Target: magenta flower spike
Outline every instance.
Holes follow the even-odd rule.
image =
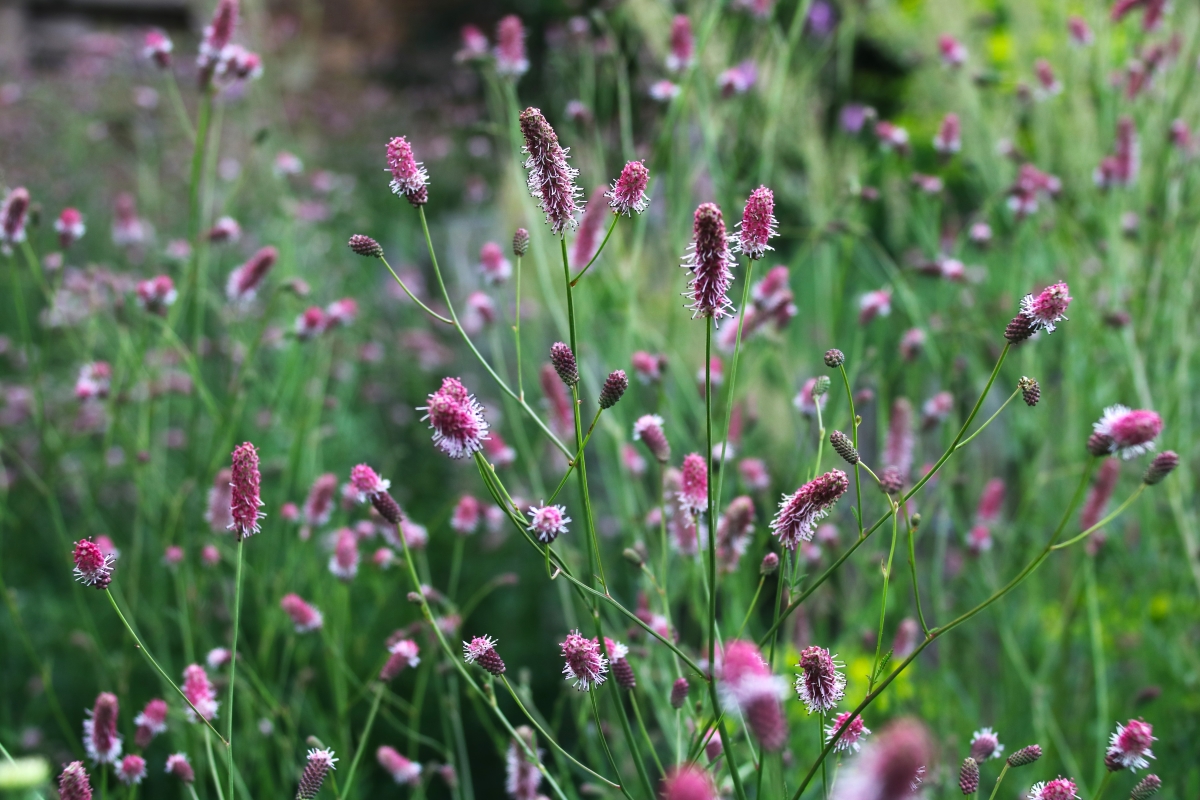
[[[233,521],[230,527],[239,541],[261,531],[258,521],[266,516],[259,509],[263,504],[260,495],[260,485],[259,456],[253,444],[245,441],[232,452],[232,466],[230,511]]]
[[[571,632],[561,645],[561,654],[565,661],[563,673],[569,681],[574,681],[574,685],[577,690],[587,692],[605,681],[608,670],[608,659],[601,654],[599,642],[583,637],[577,630]]]
[[[901,800],[914,796],[933,753],[929,735],[923,725],[915,720],[903,718],[889,724],[867,744],[839,779],[831,796],[833,800]]]
[[[496,650],[496,642],[491,636],[473,637],[470,642],[463,642],[463,653],[464,661],[469,664],[476,664],[494,676],[499,676],[505,673],[506,666]]]
[[[9,192],[0,208],[0,244],[7,247],[25,241],[27,214],[31,200],[28,190],[23,187],[17,187]]]
[[[561,147],[556,134],[539,109],[530,107],[520,114],[520,125],[525,144],[521,152],[528,156],[523,166],[528,170],[528,189],[545,215],[546,221],[555,235],[562,235],[568,228],[575,229],[578,225],[577,214],[580,210],[579,197],[583,191],[574,183],[579,171],[568,166],[568,149]]]
[[[835,503],[848,489],[848,479],[844,472],[835,469],[801,486],[794,494],[783,496],[779,511],[769,527],[784,548],[795,550],[799,543],[811,541],[816,529],[816,524],[827,516]]]
[[[544,751],[536,747],[533,730],[526,726],[521,726],[515,729],[520,742],[515,737],[510,741],[506,755],[506,773],[505,790],[513,800],[536,800],[540,795],[539,789],[542,777],[539,767]],[[526,748],[534,753],[532,760]]]
[[[116,776],[122,783],[128,786],[140,784],[147,774],[146,763],[142,756],[135,754],[129,754],[122,759],[115,769]]]
[[[718,689],[723,707],[740,712],[753,736],[769,751],[779,751],[787,741],[787,724],[780,701],[787,691],[785,680],[772,674],[758,647],[750,641],[734,640],[726,644],[721,654],[718,670]]]
[[[667,69],[672,72],[680,72],[690,67],[694,62],[694,40],[690,20],[685,14],[678,14],[672,20],[670,35],[670,51],[666,60]]]
[[[290,593],[281,598],[281,607],[292,620],[296,633],[305,633],[320,629],[323,624],[323,617],[320,611],[305,601],[298,594]]]
[[[60,800],[92,800],[93,795],[88,774],[82,761],[75,761],[66,765],[59,777],[59,794]]]
[[[525,29],[519,17],[515,15],[509,15],[502,18],[497,25],[497,43],[495,51],[496,72],[503,77],[515,79],[526,73],[530,66],[525,47]]]
[[[243,305],[253,300],[262,281],[278,259],[278,250],[274,247],[268,246],[260,249],[247,261],[230,273],[226,288],[227,297],[231,302]]]
[[[649,199],[646,194],[649,177],[649,172],[643,161],[631,161],[626,163],[619,176],[613,183],[606,193],[610,208],[618,215],[629,216],[633,213],[641,214],[648,207]]]
[[[1027,795],[1027,800],[1072,800],[1078,797],[1076,784],[1072,779],[1060,777],[1053,780],[1034,784]]]
[[[182,689],[184,695],[192,705],[184,709],[185,715],[189,722],[198,722],[197,711],[205,719],[210,721],[216,717],[219,705],[216,699],[216,691],[204,668],[198,664],[192,664],[184,669]]]
[[[105,553],[98,544],[88,538],[75,543],[74,554],[74,573],[76,580],[85,586],[92,586],[101,590],[107,589],[111,582],[113,568],[115,564],[115,556]]]
[[[728,293],[732,280],[732,269],[735,264],[729,245],[721,210],[714,203],[705,203],[698,207],[694,216],[693,241],[684,257],[682,265],[691,275],[685,296],[692,301],[687,307],[694,312],[691,318],[708,317],[718,321],[732,315],[733,307],[728,297]]]
[[[663,779],[660,790],[660,800],[718,800],[719,796],[712,777],[698,765],[690,763],[671,769]]]
[[[458,459],[470,456],[482,449],[482,441],[488,437],[488,424],[484,418],[482,405],[472,396],[458,379],[446,377],[443,381],[440,389],[428,397],[428,406],[416,408],[426,412],[421,421],[428,420],[434,433],[433,438],[434,444],[452,458]]]
[[[384,745],[377,748],[376,755],[377,761],[384,770],[389,773],[396,784],[413,786],[418,785],[422,771],[422,765],[411,761],[390,746]]]
[[[1155,440],[1162,430],[1163,424],[1161,417],[1154,411],[1141,409],[1135,410],[1119,404],[1106,408],[1102,417],[1094,425],[1094,434],[1103,437],[1108,445],[1108,451],[1126,460],[1134,458],[1155,449]]]
[[[195,778],[194,770],[188,759],[187,755],[181,752],[168,756],[165,766],[165,772],[174,775],[182,782],[186,784],[190,784],[194,782]]]
[[[158,29],[150,29],[145,34],[142,54],[145,59],[153,62],[159,69],[167,69],[171,66],[173,47],[173,42],[166,33]]]
[[[349,528],[341,528],[338,532],[335,547],[328,564],[329,571],[342,582],[350,582],[357,576],[360,560],[360,555],[357,545],[358,538],[353,529]]]
[[[167,726],[168,705],[164,700],[156,698],[149,701],[144,708],[133,720],[136,726],[135,743],[138,748],[145,749],[156,736],[166,732]]]
[[[683,510],[694,515],[707,513],[708,509],[708,465],[704,463],[704,457],[698,453],[690,453],[683,458],[683,478],[679,493],[679,507]]]
[[[661,463],[665,464],[670,459],[670,446],[663,430],[664,419],[657,415],[644,415],[635,422],[633,429],[633,439],[643,441],[654,457]]]
[[[428,203],[428,189],[429,177],[421,163],[416,161],[410,144],[405,137],[401,136],[390,140],[387,146],[387,160],[388,170],[392,176],[390,187],[393,193],[407,199],[413,207],[420,207]]]
[[[506,282],[512,276],[512,264],[505,256],[501,246],[494,242],[486,242],[480,249],[480,270],[486,282],[496,285]]]
[[[301,777],[296,797],[297,800],[314,800],[318,793],[329,771],[336,768],[334,763],[338,761],[332,749],[314,749],[309,750],[306,766]]]
[[[209,25],[205,27],[199,49],[197,61],[201,89],[207,88],[211,82],[215,70],[223,57],[225,49],[229,46],[237,23],[238,13],[238,0],[219,0]]]
[[[382,669],[380,677],[384,682],[390,681],[403,670],[417,666],[420,662],[418,643],[410,639],[401,639],[391,644],[388,649],[390,654],[389,658]]]
[[[74,208],[70,207],[63,209],[54,224],[54,229],[59,235],[59,244],[62,249],[66,249],[83,237],[86,231],[86,227],[81,212]]]
[[[753,260],[763,259],[767,250],[772,250],[768,243],[769,239],[778,236],[776,219],[774,215],[774,198],[772,190],[763,185],[751,192],[745,206],[742,219],[738,226],[737,240],[736,244],[737,250]]]
[[[794,687],[798,696],[805,705],[810,714],[815,712],[823,714],[833,710],[845,696],[846,676],[838,670],[839,666],[828,650],[814,645],[802,650],[798,666],[803,671],[796,676]]]
[[[839,736],[833,751],[847,753],[860,751],[865,737],[870,735],[871,731],[865,727],[861,716],[856,716],[849,723]],[[835,719],[825,730],[827,743],[831,739],[850,717],[852,712],[844,712],[837,715]]]
[[[94,707],[83,723],[83,741],[86,752],[94,764],[117,764],[121,757],[123,741],[117,730],[117,719],[119,708],[117,696],[111,693],[104,692],[97,697]]]

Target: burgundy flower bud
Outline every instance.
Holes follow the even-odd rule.
[[[360,234],[354,234],[349,241],[349,247],[355,254],[366,257],[383,258],[384,252],[380,244],[371,237]]]
[[[973,757],[966,757],[963,762],[960,771],[959,785],[961,790],[964,795],[969,795],[975,793],[979,787],[980,776],[978,764]]]
[[[1102,433],[1094,432],[1089,437],[1086,444],[1087,451],[1092,455],[1098,457],[1102,457],[1110,454],[1114,446],[1114,442],[1111,436]]]
[[[387,491],[374,494],[371,498],[372,505],[387,522],[394,525],[399,525],[403,517],[403,513],[397,502]]]
[[[624,370],[615,370],[609,374],[602,388],[599,399],[599,404],[602,409],[608,409],[615,405],[621,398],[629,385],[629,380]]]
[[[686,700],[690,687],[689,683],[685,677],[679,677],[674,683],[670,695],[670,703],[673,708],[680,709]]]
[[[1031,407],[1036,406],[1040,399],[1040,385],[1036,379],[1028,377],[1022,377],[1018,383],[1018,388],[1022,393],[1023,398],[1027,405]]]
[[[622,658],[612,661],[612,672],[614,679],[619,686],[627,690],[631,690],[636,688],[636,676],[627,658]]]
[[[824,356],[824,363],[831,368],[839,368],[845,361],[845,356],[843,352],[835,348],[827,351]]]
[[[835,452],[849,464],[852,465],[859,463],[860,457],[849,436],[840,431],[835,430],[830,435],[830,443]]]
[[[648,205],[649,199],[646,195],[649,173],[643,161],[630,161],[624,167],[619,177],[604,194],[609,199],[609,206],[616,214],[628,216],[632,213],[641,214]]]
[[[301,777],[296,797],[297,800],[314,800],[320,789],[326,776],[331,769],[335,769],[334,764],[338,759],[334,757],[332,749],[313,749],[309,751],[306,766]]]
[[[1159,483],[1179,465],[1179,455],[1173,451],[1163,451],[1154,458],[1148,467],[1143,478],[1143,482],[1148,485],[1153,485]]]
[[[568,345],[562,342],[558,342],[551,346],[550,358],[555,370],[565,385],[572,387],[579,383],[580,378],[575,355]]]
[[[886,494],[894,496],[900,494],[904,487],[904,479],[903,475],[897,467],[888,467],[881,471],[879,479],[881,488]]]
[[[1036,329],[1031,319],[1023,314],[1019,314],[1010,321],[1005,330],[1004,335],[1007,340],[1014,344],[1018,343],[1027,339],[1034,333]]]
[[[768,576],[775,573],[778,569],[780,561],[778,554],[771,552],[765,555],[760,566],[760,575],[764,576]]]
[[[470,642],[463,642],[463,651],[464,661],[469,664],[477,664],[486,671],[495,676],[503,675],[507,668],[495,648],[496,641],[489,636],[474,637]]]
[[[1042,754],[1042,750],[1039,745],[1034,744],[1023,748],[1013,753],[1008,757],[1007,762],[1008,766],[1014,768],[1031,764],[1041,758]]]
[[[522,257],[527,253],[530,241],[530,233],[524,228],[518,228],[514,234],[512,244],[513,252],[516,257]]]
[[[1159,792],[1162,783],[1160,778],[1156,775],[1151,774],[1147,776],[1136,785],[1131,792],[1130,800],[1146,800]]]

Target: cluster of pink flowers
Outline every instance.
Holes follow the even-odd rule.
[[[216,698],[216,691],[203,666],[196,664],[191,664],[184,669],[181,689],[191,705],[185,708],[184,713],[189,722],[198,722],[197,711],[205,720],[213,720],[217,714],[219,703]]]
[[[1008,190],[1007,205],[1019,219],[1037,213],[1040,199],[1057,197],[1062,187],[1061,181],[1055,176],[1041,171],[1029,163],[1023,163],[1019,169],[1017,177]]]
[[[718,668],[718,690],[723,706],[741,713],[750,731],[766,750],[775,751],[781,749],[787,740],[787,724],[780,701],[786,692],[786,682],[778,676],[773,675],[757,646],[748,641],[734,640],[725,644]]]
[[[777,514],[769,526],[773,534],[779,539],[781,546],[794,551],[801,542],[811,541],[816,529],[816,524],[827,516],[836,502],[848,490],[849,484],[846,473],[835,469],[803,485],[793,495],[784,495]]]

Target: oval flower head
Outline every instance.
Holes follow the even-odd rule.
[[[828,650],[817,646],[811,646],[802,650],[798,666],[803,671],[796,676],[794,687],[797,694],[807,708],[809,713],[818,712],[824,714],[834,709],[845,696],[846,676],[838,670],[838,664]]]
[[[1072,299],[1068,292],[1068,285],[1064,282],[1058,282],[1042,290],[1036,297],[1031,294],[1025,296],[1021,303],[1021,313],[1029,320],[1033,330],[1044,330],[1051,334],[1056,328],[1056,323],[1067,320],[1065,311]]]
[[[1075,782],[1068,778],[1060,777],[1047,782],[1040,782],[1033,785],[1028,793],[1027,800],[1071,800],[1078,797]]]
[[[801,541],[811,541],[816,529],[816,524],[827,516],[835,503],[848,489],[848,478],[844,472],[835,469],[803,485],[792,495],[784,495],[778,513],[769,526],[774,535],[778,537],[782,546],[794,551]]]
[[[1127,460],[1154,450],[1155,446],[1154,440],[1161,432],[1163,425],[1161,417],[1154,411],[1141,409],[1135,410],[1119,404],[1106,408],[1103,417],[1093,425],[1095,433],[1105,438],[1109,451]]]
[[[389,186],[394,194],[404,197],[415,207],[424,206],[428,200],[428,174],[421,164],[415,160],[411,145],[404,136],[392,138],[387,145],[387,170],[393,176]]]
[[[719,796],[713,780],[709,774],[696,764],[689,763],[672,769],[663,779],[660,792],[661,800],[716,800]]]
[[[147,774],[145,759],[141,755],[131,754],[124,757],[116,769],[116,775],[121,782],[128,786],[140,784]]]
[[[232,472],[230,509],[233,522],[230,526],[239,541],[261,531],[258,521],[266,515],[258,510],[263,504],[260,495],[260,482],[259,457],[253,443],[245,442],[234,449],[232,456]]]
[[[73,572],[77,581],[86,586],[92,586],[102,590],[107,588],[111,582],[113,569],[116,559],[114,555],[104,552],[99,545],[88,538],[75,543],[74,556],[75,566]]]
[[[194,723],[198,721],[197,712],[206,720],[213,720],[216,716],[219,704],[216,698],[216,692],[204,668],[198,664],[192,664],[184,669],[182,691],[184,695],[191,704],[185,708],[184,713],[189,722]]]
[[[559,505],[531,507],[526,510],[530,517],[530,523],[527,529],[534,534],[539,541],[545,544],[551,543],[561,534],[568,532],[567,524],[572,520],[565,515],[565,507]]]
[[[834,746],[834,751],[843,752],[859,752],[864,738],[870,735],[871,731],[865,727],[861,716],[855,716],[840,734]],[[842,712],[825,730],[827,743],[833,738],[851,716],[852,712]]]
[[[688,308],[693,311],[692,318],[711,317],[716,321],[732,315],[733,306],[728,297],[732,276],[731,270],[735,264],[729,245],[724,221],[719,207],[713,203],[704,203],[697,208],[694,217],[693,240],[684,257],[682,267],[692,273],[685,296],[692,301]]]
[[[499,676],[506,672],[506,666],[496,650],[496,641],[491,637],[486,635],[481,637],[475,637],[469,642],[463,642],[463,653],[464,661],[469,664],[477,664],[492,675]]]
[[[610,207],[616,214],[629,216],[633,213],[641,214],[648,207],[649,199],[646,194],[649,176],[649,172],[643,161],[628,161],[617,180],[615,180],[605,195],[609,202]]]
[[[74,761],[65,766],[59,778],[59,797],[63,800],[92,800],[93,795],[88,774],[82,761]]]
[[[682,469],[681,490],[678,494],[679,505],[681,509],[695,515],[704,514],[707,510],[708,496],[708,483],[707,466],[703,457],[697,453],[691,453],[683,460]]]
[[[83,742],[88,755],[94,764],[117,764],[121,756],[123,740],[117,731],[117,718],[119,709],[118,698],[112,693],[105,692],[98,695],[94,707],[83,723]]]
[[[443,381],[440,389],[428,396],[428,406],[416,408],[426,413],[422,420],[429,420],[430,428],[434,430],[433,441],[441,450],[454,459],[467,457],[482,449],[482,441],[488,438],[488,424],[484,418],[482,406],[458,379],[446,377]]]
[[[763,258],[766,251],[774,249],[767,244],[769,239],[778,235],[777,228],[777,221],[773,214],[774,206],[773,192],[765,186],[761,186],[752,192],[747,201],[737,236],[737,249],[751,259],[757,260]]]
[[[298,800],[314,800],[319,792],[326,776],[331,769],[336,769],[335,764],[338,760],[335,756],[332,749],[314,749],[308,753],[306,766],[302,774],[296,796]]]
[[[545,215],[546,221],[555,235],[562,235],[568,227],[574,229],[579,225],[576,216],[580,209],[579,198],[583,191],[574,183],[579,171],[567,165],[569,149],[561,147],[557,135],[539,109],[531,107],[524,110],[519,117],[521,131],[525,142],[522,152],[528,156],[523,166],[528,170],[528,189]]]
[[[666,463],[670,456],[670,445],[663,430],[664,419],[657,415],[643,415],[634,424],[632,438],[636,441],[640,440],[644,442],[654,457],[661,463]]]
[[[1131,770],[1143,769],[1149,766],[1147,758],[1155,758],[1149,747],[1156,738],[1152,734],[1152,726],[1140,719],[1136,720],[1131,719],[1124,725],[1118,724],[1115,732],[1111,735],[1110,744],[1106,754],[1106,762]]]
[[[787,741],[787,726],[780,700],[787,693],[786,682],[780,677],[772,674],[758,647],[749,641],[735,640],[727,643],[721,655],[718,667],[719,679],[718,688],[722,704],[731,710],[735,708],[742,714],[748,728],[767,751],[778,751]]]
[[[1003,758],[1004,745],[999,742],[998,736],[989,726],[974,732],[970,745],[971,757],[980,763],[990,758],[995,759]]]
[[[389,773],[397,784],[418,785],[423,765],[411,761],[403,756],[392,747],[384,745],[379,747],[376,754],[378,763]]]
[[[561,654],[565,661],[563,672],[567,680],[574,681],[575,688],[580,691],[588,691],[595,686],[599,686],[605,681],[608,670],[608,660],[601,654],[599,642],[584,637],[576,630],[570,633],[561,645]]]
[[[360,503],[366,502],[378,494],[388,491],[391,485],[389,480],[382,479],[368,464],[359,464],[352,468],[350,478],[351,484],[358,494],[358,499]]]
[[[321,628],[323,624],[323,617],[320,611],[305,601],[298,594],[290,593],[281,598],[281,608],[291,617],[296,633],[307,633]]]

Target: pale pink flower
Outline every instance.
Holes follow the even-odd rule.
[[[690,20],[685,14],[678,14],[672,20],[670,35],[670,51],[666,59],[666,68],[672,72],[680,72],[692,66],[694,62],[694,40]]]
[[[486,242],[480,249],[480,270],[486,282],[493,284],[502,284],[512,276],[512,266],[510,261],[506,258],[500,245],[494,242]]]
[[[238,0],[219,0],[209,25],[204,28],[197,58],[197,64],[201,89],[207,87],[226,47],[230,44],[237,23],[238,11]]]
[[[325,525],[329,521],[333,511],[333,500],[338,484],[337,477],[332,473],[326,473],[321,475],[315,480],[310,489],[303,506],[303,515],[305,523],[315,527]],[[384,480],[383,491],[390,485]],[[352,470],[352,482],[355,474]]]
[[[746,489],[753,491],[764,491],[770,487],[770,477],[765,462],[757,458],[745,458],[740,461],[738,467],[740,476]]]
[[[758,647],[749,641],[735,640],[726,643],[721,653],[717,671],[719,695],[723,706],[729,711],[738,710],[750,731],[767,751],[778,751],[787,741],[787,726],[780,700],[787,693],[786,680],[772,674]]]
[[[215,670],[229,663],[232,659],[232,652],[226,648],[218,647],[211,650],[207,653],[205,661],[209,669]]]
[[[1003,506],[1006,489],[1005,482],[999,478],[992,478],[987,482],[982,493],[977,507],[976,516],[977,521],[985,524],[994,522],[998,518]]]
[[[634,441],[640,440],[644,442],[651,453],[660,463],[666,463],[670,456],[670,446],[663,430],[664,419],[657,415],[644,415],[634,422],[632,437]]]
[[[462,495],[455,507],[450,522],[451,528],[461,535],[474,534],[478,529],[481,518],[482,508],[480,503],[473,495]]]
[[[649,178],[649,172],[643,161],[628,161],[605,195],[609,202],[609,206],[616,214],[629,216],[633,213],[641,214],[648,207],[649,199],[646,194],[646,190]]]
[[[530,517],[530,523],[527,529],[534,534],[539,541],[545,544],[551,543],[560,535],[568,532],[567,524],[572,520],[565,515],[566,508],[559,505],[541,506],[531,506],[526,510]]]
[[[595,686],[599,686],[605,681],[608,668],[608,660],[601,654],[598,642],[584,637],[577,630],[571,632],[561,645],[561,652],[565,662],[563,673],[569,681],[574,681],[575,688],[580,691],[588,691]]]
[[[835,752],[859,752],[862,746],[862,740],[872,732],[865,726],[861,716],[855,716],[840,734],[833,748]],[[852,712],[844,712],[837,715],[834,721],[825,728],[826,742],[831,741],[834,736],[850,717]]]
[[[1155,758],[1150,749],[1151,743],[1157,740],[1152,734],[1152,726],[1140,719],[1131,719],[1124,725],[1118,724],[1110,739],[1110,745],[1106,753],[1107,759],[1123,768],[1134,770],[1149,768],[1148,758]]]
[[[688,763],[672,768],[663,779],[660,790],[661,800],[718,800],[719,795],[712,777],[700,767],[692,763]]]
[[[882,461],[884,467],[896,470],[906,480],[912,469],[915,440],[913,430],[913,410],[909,401],[902,397],[896,399],[893,403]]]
[[[424,206],[428,200],[428,174],[421,164],[415,160],[411,145],[404,136],[391,138],[387,146],[387,170],[393,176],[389,186],[394,194],[404,197],[415,207]]]
[[[1102,417],[1093,426],[1095,433],[1105,438],[1109,452],[1116,454],[1127,460],[1155,450],[1155,440],[1161,432],[1163,425],[1162,419],[1156,412],[1149,410],[1134,410],[1119,404],[1106,408]]]
[[[488,55],[489,43],[485,34],[476,26],[468,24],[462,27],[460,35],[463,47],[455,54],[455,60],[461,63],[481,60]]]
[[[817,712],[824,714],[834,709],[845,696],[846,677],[839,669],[839,665],[826,649],[816,646],[809,646],[802,651],[797,666],[803,671],[796,676],[794,687],[798,696],[807,708],[809,713]]]
[[[281,608],[291,617],[296,633],[307,633],[321,628],[323,624],[323,618],[321,612],[305,601],[298,594],[290,593],[281,598]]]
[[[171,278],[165,274],[138,282],[136,286],[137,303],[148,312],[163,315],[170,306],[174,304],[177,298],[177,292]]]
[[[528,156],[523,166],[529,171],[527,185],[532,197],[536,200],[554,234],[562,235],[567,228],[575,228],[579,225],[576,216],[580,208],[579,197],[583,191],[574,183],[579,171],[568,166],[568,149],[561,147],[556,134],[539,109],[531,107],[521,113],[519,119],[524,142],[522,152]]]
[[[1068,18],[1068,31],[1072,43],[1078,46],[1090,46],[1094,41],[1094,35],[1091,29],[1083,18],[1078,16],[1072,16]]]
[[[75,394],[78,399],[84,400],[107,397],[110,389],[112,372],[110,365],[106,362],[99,361],[85,364],[80,370],[75,386]]]
[[[681,90],[680,86],[666,79],[662,79],[651,84],[647,92],[651,98],[661,103],[669,102],[677,96]]]
[[[141,755],[131,754],[124,757],[115,770],[117,778],[124,784],[128,786],[140,784],[147,774],[145,759]]]
[[[942,34],[938,40],[938,46],[942,61],[945,66],[954,68],[962,66],[970,55],[965,45],[949,34]]]
[[[452,458],[457,459],[467,457],[482,449],[482,441],[488,437],[488,424],[484,418],[482,405],[470,394],[458,379],[446,377],[443,381],[440,389],[428,396],[428,405],[416,409],[427,412],[421,421],[428,420],[434,433],[433,438],[434,444]]]
[[[276,248],[269,246],[260,249],[248,260],[230,273],[226,287],[227,298],[232,302],[244,305],[253,300],[262,281],[278,259],[278,252]]]
[[[423,766],[406,758],[393,748],[389,746],[383,745],[378,748],[376,752],[377,761],[384,770],[389,773],[397,784],[415,786],[419,784]]]
[[[233,521],[230,527],[239,541],[261,531],[258,521],[266,516],[259,509],[263,504],[260,495],[260,485],[259,456],[253,444],[245,442],[233,450],[232,457],[230,511]]]
[[[1047,60],[1043,59],[1038,59],[1035,63],[1035,72],[1039,84],[1038,91],[1038,95],[1039,99],[1045,99],[1061,93],[1062,89],[1062,85],[1057,79],[1054,73],[1053,68]]]
[[[895,151],[901,154],[906,154],[910,147],[910,137],[906,129],[888,121],[880,121],[875,124],[874,132],[882,150],[886,152]]]
[[[839,778],[831,796],[833,800],[904,800],[913,796],[933,752],[929,736],[923,725],[913,719],[901,719],[891,723],[872,738]]]
[[[31,200],[29,192],[23,187],[17,187],[9,192],[0,208],[0,245],[5,246],[5,253],[11,245],[22,243],[26,238],[26,230],[27,214]]]
[[[83,724],[83,743],[86,751],[93,764],[118,764],[122,751],[123,740],[117,731],[117,721],[119,706],[117,696],[111,693],[105,692],[99,695]]]
[[[722,94],[726,98],[747,93],[756,85],[758,78],[757,66],[753,60],[747,59],[727,69],[718,76],[717,84]]]
[[[331,302],[325,309],[328,327],[351,325],[357,317],[358,311],[358,302],[352,298],[344,298]]]
[[[303,163],[299,157],[287,151],[281,151],[276,156],[273,163],[273,172],[278,177],[282,177],[294,175],[298,175],[303,172]]]
[[[888,288],[868,292],[862,295],[859,302],[859,325],[865,325],[878,316],[888,316],[891,312],[891,302],[892,290]]]
[[[642,383],[647,384],[661,380],[666,366],[666,357],[662,355],[656,355],[640,350],[634,352],[631,356],[631,362],[633,370]]]
[[[195,778],[194,770],[189,761],[186,753],[178,753],[168,756],[165,765],[165,773],[174,775],[185,784],[190,784],[194,782]]]
[[[165,548],[163,559],[163,564],[169,567],[176,567],[184,561],[185,553],[182,547],[177,545],[170,545]]]
[[[517,455],[516,450],[505,442],[498,433],[492,432],[488,439],[483,440],[483,452],[491,463],[498,468],[508,466],[515,462]]]
[[[113,243],[119,247],[142,244],[150,235],[149,225],[138,216],[134,196],[126,192],[117,194],[114,200],[114,219],[111,231]]]
[[[520,18],[515,15],[509,15],[502,18],[497,25],[497,44],[495,50],[496,70],[499,75],[510,78],[518,78],[527,72],[530,66],[525,49],[525,30]]]
[[[190,723],[198,722],[197,711],[206,721],[216,718],[219,703],[216,698],[216,691],[204,668],[198,664],[189,664],[183,672],[183,682],[181,688],[184,695],[191,704],[184,709],[185,716]]]
[[[677,496],[679,505],[682,510],[694,515],[702,514],[707,512],[708,497],[708,483],[707,466],[703,457],[697,453],[692,453],[683,458],[681,488]]]
[[[693,240],[683,260],[682,266],[691,274],[686,295],[691,301],[692,318],[711,317],[716,321],[732,315],[733,307],[727,295],[732,281],[731,271],[735,264],[728,242],[721,210],[714,203],[705,203],[697,208],[694,217]]]
[[[922,419],[924,427],[928,428],[944,422],[953,410],[954,404],[953,395],[949,392],[939,392],[927,400],[922,408]]]
[[[328,568],[333,575],[343,581],[352,581],[357,574],[360,560],[360,555],[357,545],[357,537],[351,528],[340,528],[337,534],[337,539],[334,551],[329,560]]]
[[[77,209],[69,207],[63,209],[54,224],[54,229],[59,235],[60,246],[65,250],[84,236],[86,229],[82,214]]]
[[[1027,800],[1071,800],[1078,797],[1075,782],[1070,779],[1059,777],[1053,780],[1034,784],[1027,795]]]
[[[133,720],[136,727],[135,738],[135,745],[144,750],[156,736],[166,732],[167,726],[168,705],[164,700],[155,698],[149,701],[144,708]]]
[[[636,477],[644,475],[648,465],[645,459],[634,446],[628,443],[623,443],[621,449],[621,460],[626,470]]]
[[[933,146],[936,151],[943,154],[949,154],[958,153],[961,149],[961,126],[958,115],[953,113],[948,113],[944,117],[937,133],[933,139]]]
[[[968,236],[971,241],[978,245],[985,245],[991,242],[993,235],[991,226],[985,222],[976,222],[971,225],[969,229]]]
[[[145,34],[142,54],[145,59],[153,61],[155,65],[162,69],[170,68],[173,48],[173,42],[166,33],[158,29],[150,29]]]

